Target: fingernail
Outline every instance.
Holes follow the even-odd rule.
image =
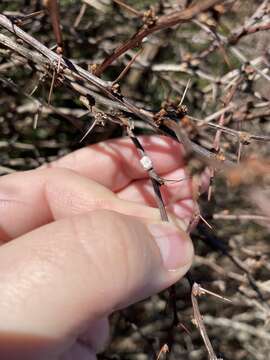
[[[176,270],[183,267],[192,262],[193,254],[193,246],[191,241],[187,234],[181,231],[174,225],[164,223],[166,224],[152,224],[148,225],[148,229],[153,236],[157,245],[158,245],[163,262],[164,266],[167,270]]]

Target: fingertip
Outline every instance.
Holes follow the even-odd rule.
[[[190,267],[193,260],[194,250],[192,242],[188,235],[181,229],[177,227],[171,223],[160,223],[158,224],[149,224],[148,228],[154,239],[160,251],[164,266],[167,270],[180,272],[182,275],[182,268]]]

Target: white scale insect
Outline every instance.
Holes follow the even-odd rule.
[[[140,160],[140,162],[142,166],[144,169],[144,170],[148,171],[152,169],[153,169],[153,164],[150,158],[146,155],[144,155]]]

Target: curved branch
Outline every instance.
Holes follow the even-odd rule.
[[[127,111],[132,113],[139,118],[147,123],[156,131],[176,139],[186,147],[188,152],[191,152],[206,163],[211,165],[216,168],[222,169],[233,166],[235,164],[228,160],[220,160],[210,151],[191,141],[181,130],[179,126],[171,120],[166,122],[167,129],[162,129],[154,122],[154,113],[141,109],[132,103],[126,98],[124,96],[113,93],[111,88],[111,84],[99,78],[77,65],[67,58],[61,57],[60,60],[62,76],[66,77],[71,76],[76,80],[81,79],[93,85],[101,91],[103,95],[118,104]],[[37,40],[14,24],[5,16],[0,14],[0,25],[21,39],[35,49],[39,53],[36,57],[32,51],[26,50],[21,46],[17,46],[17,44],[4,35],[0,35],[0,43],[19,53],[26,58],[40,65],[48,65],[47,59],[51,63],[51,67],[56,66],[59,60],[59,56]]]
[[[200,13],[208,10],[219,3],[224,2],[224,0],[201,0],[194,5],[186,9],[180,11],[176,11],[170,14],[161,16],[152,27],[143,28],[140,30],[131,38],[119,47],[106,59],[103,62],[96,70],[95,73],[96,76],[100,76],[104,72],[108,66],[124,53],[130,49],[139,45],[145,37],[152,33],[186,22],[197,16]]]

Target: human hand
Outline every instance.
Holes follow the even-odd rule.
[[[147,174],[140,166],[135,148],[127,138],[109,141],[81,149],[45,167],[31,171],[15,173],[0,178],[0,240],[3,244],[0,249],[0,359],[71,360],[95,359],[95,353],[103,347],[108,337],[108,317],[112,312],[167,288],[181,278],[191,265],[193,254],[192,244],[185,230],[196,207],[192,197],[191,181],[187,179],[170,185],[162,191],[164,199],[175,225],[161,224],[158,209],[150,206],[156,206]],[[180,145],[167,138],[155,136],[141,138],[142,143],[152,160],[159,175],[171,179],[186,178]]]

